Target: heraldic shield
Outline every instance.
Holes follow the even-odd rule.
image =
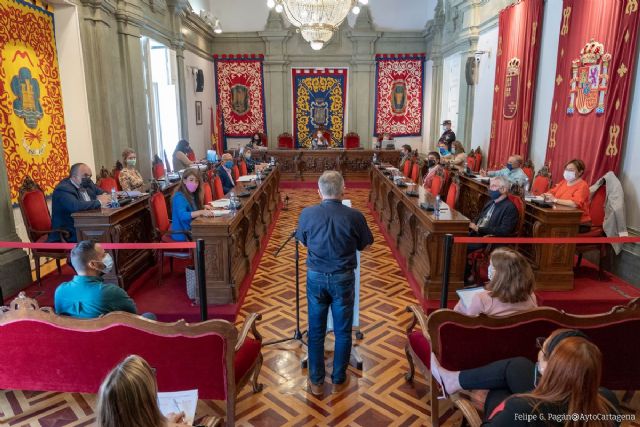
[[[507,67],[505,78],[503,108],[503,114],[504,118],[510,119],[514,118],[518,110],[520,78],[520,59],[514,57],[509,60]]]
[[[234,113],[241,116],[245,114],[249,111],[249,91],[247,87],[240,84],[236,84],[230,88],[231,96],[231,106]]]
[[[591,39],[580,52],[580,58],[572,61],[572,74],[569,106],[567,109],[567,115],[573,115],[576,109],[579,113],[584,115],[588,114],[595,109],[597,115],[604,114],[604,99],[607,91],[608,73],[608,67],[611,60],[611,54],[605,53],[603,44]]]
[[[325,127],[328,125],[328,116],[329,118],[328,103],[322,98],[317,98],[312,101],[311,106],[311,121],[314,128],[317,128],[322,126]]]
[[[403,80],[397,80],[392,83],[391,98],[391,109],[394,115],[404,115],[406,111],[407,105],[406,86],[406,82]]]

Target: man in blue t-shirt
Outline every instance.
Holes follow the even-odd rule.
[[[341,174],[336,171],[325,171],[318,182],[321,204],[305,208],[300,215],[296,238],[308,248],[307,259],[308,345],[309,374],[308,387],[314,395],[322,395],[325,374],[324,353],[324,343],[329,306],[331,308],[334,325],[335,345],[332,379],[334,393],[343,391],[349,382],[346,372],[351,352],[355,285],[355,270],[357,266],[357,257],[356,252],[366,250],[373,242],[373,236],[362,213],[357,210],[343,205],[344,181]]]
[[[71,281],[60,284],[54,294],[55,310],[57,314],[80,318],[95,318],[113,311],[123,311],[136,314],[137,310],[134,302],[123,289],[113,284],[105,284],[102,276],[113,269],[113,261],[110,254],[106,253],[99,243],[89,240],[78,242],[71,252],[71,262],[77,274]]]

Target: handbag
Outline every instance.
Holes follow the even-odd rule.
[[[188,298],[195,302],[199,302],[199,291],[197,283],[195,267],[192,265],[185,267],[186,285],[186,289]]]

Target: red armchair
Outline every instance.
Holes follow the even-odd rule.
[[[478,173],[481,168],[482,164],[482,160],[483,156],[482,155],[481,148],[479,147],[478,146],[475,152],[475,168],[474,172]]]
[[[534,171],[535,169],[533,164],[531,160],[526,160],[528,161],[525,161],[523,166],[522,169],[525,174],[527,177],[530,184],[532,184],[534,179]]]
[[[542,194],[548,192],[551,186],[551,175],[547,166],[543,166],[538,172],[535,177],[532,183],[531,190],[532,193],[537,196]]]
[[[139,355],[155,368],[158,391],[198,389],[199,399],[223,401],[226,408],[226,425],[235,426],[235,408],[239,392],[249,381],[255,394],[263,388],[258,379],[263,359],[261,352],[262,338],[255,325],[262,315],[250,313],[239,330],[231,322],[219,319],[189,324],[182,320],[171,323],[152,321],[130,313],[113,312],[96,319],[78,319],[54,314],[51,309],[39,308],[37,301],[20,294],[0,316],[0,339],[7,347],[3,353],[6,358],[0,367],[0,385],[1,389],[35,390],[77,393],[97,393],[103,380],[112,369],[128,355]],[[25,411],[14,416],[8,415],[1,420],[2,425],[19,424],[19,418],[25,417]],[[28,408],[30,414],[51,405],[48,401]],[[100,355],[87,364],[87,355],[98,351]]]
[[[112,171],[112,175],[115,180],[116,184],[116,188],[118,191],[122,191],[122,189],[119,181],[119,177],[120,173],[123,168],[123,164],[118,160],[115,165],[115,166]]]
[[[154,155],[154,158],[152,164],[152,170],[153,178],[157,180],[163,179],[164,178],[166,173],[165,168],[165,167],[162,161],[158,156],[159,155]]]
[[[114,189],[118,190],[119,186],[115,178],[110,175],[106,168],[103,166],[100,171],[99,178],[97,184],[97,186],[107,193],[109,193]],[[119,176],[119,170],[118,173]]]
[[[408,177],[409,177],[411,173],[412,161],[409,159],[408,159],[404,161],[402,168],[402,172],[403,176]]]
[[[224,198],[224,193],[223,188],[220,177],[216,175],[213,178],[213,187],[214,193],[213,191],[214,200],[216,200]]]
[[[447,192],[446,202],[450,209],[455,210],[457,209],[457,205],[460,193],[459,185],[459,180],[456,176],[451,182]]]
[[[42,243],[46,242],[50,233],[54,232],[58,232],[62,242],[66,242],[70,234],[66,230],[58,229],[52,229],[51,217],[43,190],[27,175],[24,179],[19,191],[18,201],[21,213],[27,232],[29,239],[32,243]],[[48,250],[32,249],[31,254],[35,264],[37,283],[41,285],[40,259],[42,257],[55,259],[58,272],[61,275],[61,259],[67,259],[68,255],[66,251],[62,250]]]
[[[244,160],[240,160],[239,164],[240,164],[239,170],[240,174],[240,176],[243,176],[248,175],[247,165],[245,161]]]
[[[356,149],[360,148],[360,138],[358,134],[354,132],[350,132],[345,136],[344,141],[344,148],[349,149]]]
[[[410,178],[414,183],[419,184],[420,170],[420,166],[418,162],[414,162],[412,167],[411,170]]]
[[[278,148],[281,149],[294,149],[294,142],[293,138],[291,134],[287,132],[283,133],[278,136]]]
[[[154,233],[156,240],[165,243],[173,243],[177,242],[170,236],[173,234],[181,234],[186,236],[187,240],[192,240],[192,236],[190,231],[182,230],[171,230],[171,223],[168,216],[167,207],[164,195],[160,190],[151,195],[149,199],[149,208],[151,212],[151,216]],[[158,284],[163,276],[164,257],[168,257],[170,264],[170,271],[173,271],[173,258],[184,259],[188,259],[192,258],[192,254],[190,250],[179,250],[171,251],[160,249],[157,251],[160,265],[158,279]]]
[[[593,195],[590,202],[590,214],[592,222],[591,229],[584,233],[580,233],[576,236],[588,238],[597,237],[606,237],[602,226],[604,221],[605,214],[606,192],[606,185],[602,185]],[[578,256],[576,267],[580,266],[584,253],[592,251],[599,251],[598,266],[600,278],[603,278],[603,259],[607,257],[607,244],[576,244],[576,253]]]

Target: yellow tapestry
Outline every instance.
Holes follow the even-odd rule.
[[[19,188],[25,176],[29,174],[48,196],[59,181],[68,175],[69,165],[60,83],[51,6],[17,0],[0,0],[0,129],[12,203],[17,202]]]

